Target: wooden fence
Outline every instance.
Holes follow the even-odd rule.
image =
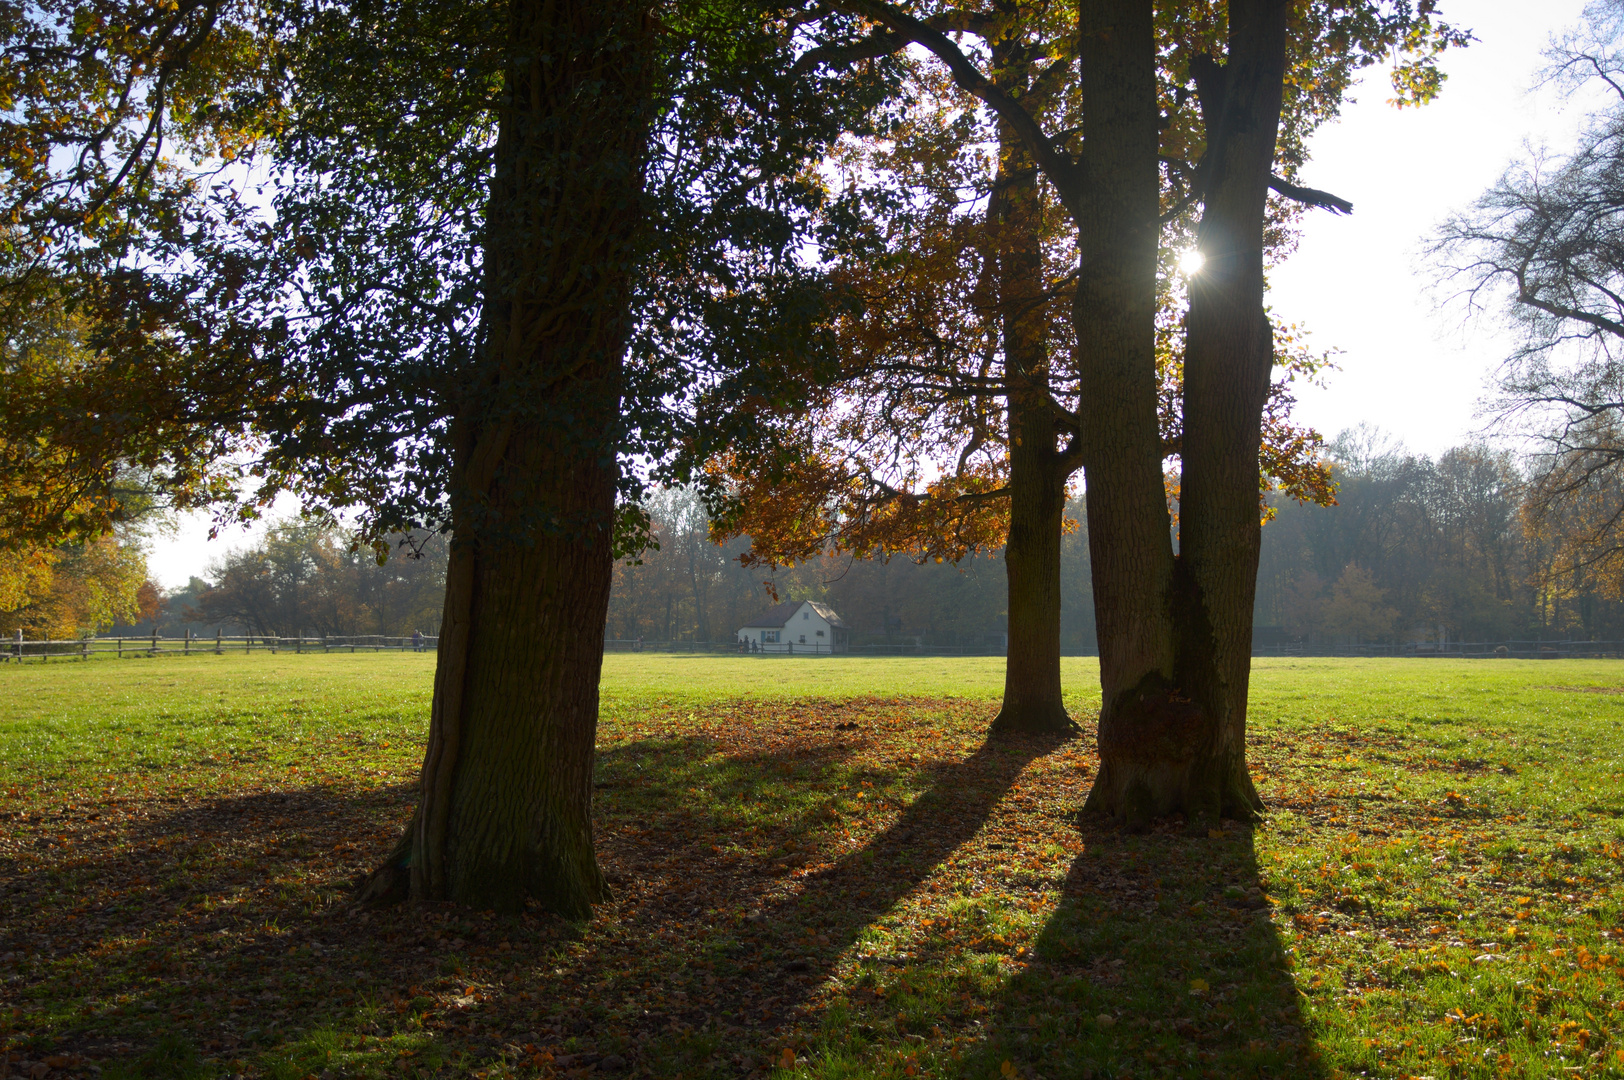
[[[1002,646],[982,645],[931,645],[920,643],[903,643],[844,645],[833,646],[827,643],[767,642],[751,650],[736,641],[719,642],[674,640],[645,641],[607,638],[605,642],[605,652],[695,653],[747,655],[761,657],[850,655],[855,656],[1004,656],[1006,651]]]
[[[365,635],[337,636],[194,636],[189,633],[181,637],[145,636],[101,637],[64,640],[29,640],[20,635],[0,640],[0,662],[67,660],[263,652],[338,653],[401,651],[436,652],[438,636],[421,637]],[[1564,658],[1624,658],[1624,641],[1512,641],[1504,642],[1451,642],[1443,644],[1359,645],[1255,644],[1254,657],[1370,657],[1559,659]],[[831,655],[830,645],[774,643],[747,654],[737,642],[653,641],[605,639],[605,652],[711,653],[767,657]],[[841,647],[837,653],[858,656],[1002,656],[1005,650],[992,647],[875,644]]]
[[[28,640],[19,633],[8,641],[0,640],[0,661],[88,660],[97,657],[134,658],[164,655],[222,655],[228,653],[279,652],[310,653],[407,651],[434,652],[437,648],[438,637],[424,636],[420,638],[370,635],[309,637],[262,636],[193,636],[189,632],[181,637],[162,637],[155,633],[149,636],[100,637],[65,640]]]
[[[1253,655],[1260,657],[1383,657],[1469,659],[1511,658],[1515,659],[1624,658],[1624,641],[1509,640],[1496,642],[1464,642],[1336,645],[1297,643],[1254,645]]]

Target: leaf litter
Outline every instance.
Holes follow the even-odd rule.
[[[345,902],[352,884],[383,855],[412,811],[411,750],[315,728],[298,763],[249,748],[216,766],[122,774],[91,768],[8,790],[0,846],[0,1039],[11,1075],[343,1076],[1062,1076],[1609,1075],[1621,1072],[1618,865],[1624,851],[1607,792],[1583,803],[1513,798],[1540,770],[1526,752],[1466,758],[1404,726],[1269,728],[1253,738],[1253,766],[1272,813],[1258,829],[1233,823],[1194,837],[1176,820],[1134,837],[1077,814],[1096,766],[1092,739],[985,744],[993,708],[983,701],[868,698],[629,708],[603,724],[595,795],[600,856],[614,893],[590,922],[575,925],[534,912],[510,918],[439,906],[359,913]]]

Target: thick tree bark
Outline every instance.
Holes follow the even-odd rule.
[[[1255,589],[1261,526],[1258,479],[1262,413],[1269,393],[1273,354],[1272,330],[1264,306],[1263,231],[1282,100],[1286,35],[1285,0],[1232,0],[1229,59],[1224,68],[1204,61],[1197,68],[1211,156],[1198,238],[1207,263],[1192,280],[1185,355],[1184,471],[1181,492],[1181,685],[1209,718],[1200,800],[1215,813],[1246,815],[1262,807],[1245,765],[1245,730]]]
[[[361,901],[446,900],[513,911],[530,899],[565,916],[584,917],[605,890],[595,859],[589,812],[603,634],[610,583],[620,369],[626,338],[628,275],[635,258],[642,162],[646,151],[650,45],[646,8],[576,0],[512,0],[508,74],[489,209],[481,361],[468,376],[453,434],[452,547],[431,723],[417,812],[399,846],[361,888]]]
[[[1074,305],[1081,450],[1086,473],[1089,533],[1103,696],[1099,731],[1101,767],[1086,808],[1117,815],[1136,827],[1155,816],[1181,812],[1196,818],[1224,813],[1255,814],[1258,799],[1244,768],[1244,718],[1258,534],[1258,448],[1272,345],[1262,313],[1261,237],[1283,86],[1286,0],[1231,0],[1228,66],[1192,64],[1207,121],[1207,147],[1196,179],[1206,212],[1201,234],[1220,263],[1193,303],[1189,325],[1182,455],[1186,474],[1181,555],[1174,555],[1158,421],[1155,331],[1159,230],[1159,110],[1154,5],[1148,0],[1079,0],[1079,35],[1084,141],[1079,163],[1045,134],[1018,98],[985,76],[943,33],[893,8],[847,1],[940,56],[959,85],[980,97],[1017,131],[1077,222],[1081,257]]]
[[[1060,671],[1060,550],[1066,487],[1072,467],[1058,450],[1060,434],[1052,405],[1042,242],[1044,205],[1036,167],[1014,130],[1000,123],[1000,162],[988,208],[988,228],[997,287],[1005,366],[1010,472],[1010,524],[1004,554],[1008,588],[1008,641],[1005,690],[1001,709],[990,730],[994,736],[1074,732],[1078,729],[1064,708]],[[1025,46],[1016,39],[994,45],[994,67],[1001,70],[1021,70],[1024,66],[998,53]]]
[[[1075,733],[1078,729],[1063,706],[1060,667],[1060,554],[1067,474],[1054,451],[1055,431],[1049,415],[1032,416],[1032,403],[1019,404],[1013,394],[1009,403],[1010,443],[1010,526],[1004,553],[1008,590],[1008,645],[1003,703],[991,729],[993,736],[1046,733]]]
[[[1091,564],[1103,695],[1099,731],[1101,767],[1086,807],[1142,820],[1167,805],[1192,733],[1191,716],[1174,689],[1173,555],[1170,518],[1163,487],[1161,435],[1157,416],[1155,333],[1159,176],[1154,41],[1151,4],[1085,0],[1080,9],[1086,164],[1090,181],[1079,226],[1082,259],[1075,301]]]
[[[1262,410],[1267,396],[1273,346],[1263,308],[1262,241],[1265,202],[1279,119],[1285,36],[1284,0],[1235,0],[1230,7],[1229,65],[1196,65],[1208,135],[1203,171],[1202,249],[1210,261],[1194,285],[1187,329],[1179,555],[1172,558],[1160,477],[1154,486],[1161,513],[1150,512],[1151,485],[1136,473],[1135,504],[1095,507],[1096,474],[1114,486],[1128,477],[1119,460],[1089,473],[1091,545],[1102,657],[1101,769],[1086,805],[1141,827],[1149,818],[1183,812],[1191,820],[1254,814],[1261,805],[1246,768],[1244,727],[1260,520],[1258,467]],[[1112,450],[1137,454],[1132,467],[1142,473],[1148,456],[1144,431],[1119,429],[1127,438]]]

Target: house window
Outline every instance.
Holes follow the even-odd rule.
[[[803,634],[799,636],[799,642],[804,644],[806,641],[806,636]]]
[[[816,631],[816,636],[821,637],[825,637],[825,631],[823,630]]]
[[[763,630],[761,634],[761,641],[764,643],[778,643],[780,639],[780,632],[777,630]]]
[[[809,619],[810,615],[810,611],[803,611],[803,620]]]

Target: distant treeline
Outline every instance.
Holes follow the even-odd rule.
[[[335,526],[297,519],[273,525],[260,543],[229,553],[206,570],[207,577],[192,576],[186,588],[164,595],[155,620],[164,635],[178,635],[186,629],[210,637],[221,627],[259,635],[292,636],[409,635],[415,630],[437,634],[444,591],[447,549],[443,536],[395,537],[388,559],[380,565],[370,547],[352,551],[347,533]],[[141,635],[152,632],[152,618],[138,624],[115,627],[111,633]]]
[[[1413,454],[1368,430],[1345,432],[1329,447],[1339,485],[1337,507],[1276,503],[1276,518],[1264,528],[1255,618],[1259,627],[1275,627],[1288,639],[1324,643],[1433,641],[1441,632],[1450,639],[1485,642],[1536,639],[1616,640],[1624,636],[1624,615],[1616,553],[1594,542],[1594,520],[1554,509],[1544,500],[1535,475],[1512,454],[1478,445],[1460,446],[1434,458]]]
[[[919,639],[930,645],[978,645],[1001,641],[1007,625],[1007,591],[1004,568],[999,555],[972,557],[958,564],[916,563],[900,556],[888,562],[829,556],[777,573],[742,567],[736,557],[748,547],[747,539],[717,547],[708,537],[708,523],[698,499],[681,489],[662,492],[648,504],[661,547],[643,554],[641,565],[617,565],[607,628],[611,639],[730,641],[747,621],[774,603],[763,584],[773,580],[781,599],[812,599],[831,606],[849,626],[854,645]],[[1093,648],[1093,606],[1088,573],[1086,537],[1081,530],[1064,539],[1063,642],[1074,652]]]
[[[1327,447],[1339,488],[1334,508],[1271,498],[1272,519],[1263,530],[1255,619],[1260,639],[1333,644],[1427,640],[1624,639],[1624,575],[1590,543],[1590,523],[1548,512],[1529,470],[1511,453],[1473,444],[1432,457],[1413,453],[1367,428],[1344,432]],[[918,637],[930,645],[972,644],[1005,631],[1008,595],[999,552],[954,565],[826,557],[777,574],[745,569],[736,560],[746,540],[719,547],[709,542],[703,509],[690,493],[670,490],[649,504],[662,548],[645,554],[642,565],[617,567],[607,633],[615,638],[726,640],[771,602],[762,584],[771,577],[783,599],[814,599],[832,606],[851,627],[856,644]],[[1078,497],[1067,507],[1078,528],[1064,539],[1062,551],[1062,649],[1091,653],[1095,646],[1084,506]]]
[[[1334,644],[1423,640],[1624,639],[1624,574],[1586,545],[1587,523],[1542,512],[1537,488],[1516,456],[1479,445],[1462,446],[1430,459],[1362,429],[1343,433],[1327,448],[1339,486],[1334,508],[1271,499],[1274,518],[1264,527],[1255,616],[1260,640]],[[991,645],[1000,642],[1007,624],[1007,592],[1000,552],[974,557],[956,565],[827,557],[774,573],[739,565],[747,540],[714,545],[700,500],[684,489],[658,493],[648,504],[660,547],[616,568],[606,634],[617,639],[732,641],[739,628],[774,602],[764,585],[770,579],[782,599],[813,599],[832,606],[851,628],[853,644],[911,641],[932,645]],[[213,634],[219,626],[282,636],[434,633],[439,623],[447,550],[445,538],[433,535],[397,545],[382,566],[367,548],[353,552],[342,529],[296,520],[273,526],[262,542],[228,555],[163,601],[157,620],[165,633]],[[1095,648],[1084,506],[1078,497],[1067,508],[1077,527],[1062,544],[1062,648],[1071,654]],[[112,632],[150,634],[151,620]]]

